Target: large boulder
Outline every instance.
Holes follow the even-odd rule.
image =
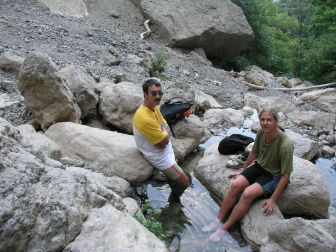
[[[91,114],[96,115],[96,107],[98,103],[98,96],[94,90],[96,82],[82,67],[72,65],[68,65],[60,70],[61,77],[65,80],[73,94],[76,102],[79,106],[81,110],[81,118],[85,118],[87,116]]]
[[[85,1],[79,0],[63,0],[59,1],[47,0],[40,0],[38,1],[46,5],[52,13],[61,15],[65,16],[69,16],[78,17],[78,18],[88,16],[88,12],[86,6]]]
[[[319,130],[322,128],[329,130],[335,130],[336,118],[335,114],[323,112],[311,111],[300,111],[296,110],[286,114],[287,117],[295,124],[302,127],[302,126],[311,127],[312,127]]]
[[[264,107],[269,106],[276,109],[278,111],[276,112],[281,112],[286,113],[291,112],[297,109],[294,104],[288,101],[278,97],[268,97],[266,98],[260,97],[250,93],[246,93],[245,95],[244,93],[244,99],[245,105],[249,106],[256,109],[258,111],[259,111]]]
[[[253,32],[246,19],[241,9],[230,1],[215,0],[210,2],[199,0],[194,1],[180,0],[165,1],[163,0],[156,1],[150,0],[131,0],[138,5],[145,16],[151,18],[154,25],[154,29],[163,37],[168,39],[169,43],[174,46],[184,48],[203,48],[208,58],[229,60],[236,56],[249,45],[253,38]]]
[[[74,101],[73,95],[69,88],[61,78],[57,68],[55,64],[49,56],[43,53],[33,52],[27,56],[22,65],[20,70],[18,86],[25,99],[25,103],[28,109],[34,113],[35,119],[41,126],[44,131],[51,125],[57,122],[69,121],[78,123],[80,118],[80,110],[78,106]]]
[[[294,169],[290,178],[290,182],[278,201],[278,205],[283,214],[306,216],[311,216],[315,218],[326,218],[329,216],[328,209],[330,204],[329,191],[324,179],[317,166],[312,163],[311,162],[294,156]]]
[[[291,175],[289,184],[282,194],[277,203],[282,213],[292,215],[303,215],[312,216],[316,218],[323,218],[328,217],[328,210],[330,203],[328,188],[321,173],[315,165],[309,161],[294,156],[294,170]],[[219,154],[217,149],[218,145],[215,144],[206,150],[203,157],[199,162],[194,172],[196,177],[212,192],[219,197],[223,198],[229,185],[230,181],[227,176],[232,170],[225,167],[225,165],[229,159],[229,156]]]
[[[303,251],[310,252],[322,251],[325,252],[335,252],[336,244],[336,240],[322,227],[317,223],[313,221],[305,220],[301,218],[292,218],[287,220],[281,221],[273,224],[272,228],[269,232],[268,238],[264,240],[260,252],[273,252],[277,251],[290,252],[299,252]]]
[[[129,215],[119,211],[111,206],[107,205],[101,208],[92,209],[87,220],[84,224],[80,234],[76,239],[67,246],[63,251],[67,252],[78,251],[85,252],[98,251],[125,252],[129,251],[140,252],[146,251],[151,252],[168,252],[165,244],[143,226],[136,220]]]
[[[275,80],[274,76],[270,73],[256,66],[252,66],[247,72],[246,70],[246,76],[245,74],[246,81],[259,86],[269,86],[270,81],[271,82],[274,82]]]
[[[316,90],[309,92],[306,93],[300,96],[299,98],[306,102],[315,106],[326,112],[335,113],[336,113],[336,89],[334,88],[328,88],[326,89]]]
[[[10,50],[5,52],[0,55],[0,69],[18,74],[21,66],[24,61],[24,56],[23,54],[16,51],[14,51]]]
[[[262,243],[262,240],[266,238],[268,234],[273,228],[274,224],[284,219],[284,218],[280,211],[278,207],[275,208],[275,213],[271,215],[267,216],[263,213],[262,208],[262,202],[265,200],[256,200],[251,207],[247,213],[240,222],[241,226],[241,230],[242,234],[245,239],[255,250],[259,250]]]
[[[294,155],[301,158],[308,160],[312,160],[313,158],[319,154],[319,147],[317,142],[292,131],[293,130],[286,129],[285,134],[292,140],[294,144]]]
[[[99,108],[100,112],[106,121],[119,128],[129,133],[133,133],[133,116],[138,107],[142,104],[143,100],[143,92],[140,86],[138,86],[130,82],[121,82],[115,85],[109,85],[104,87],[100,96],[100,101]]]
[[[21,145],[21,137],[19,131],[0,117],[0,144],[1,148],[0,161],[0,224],[1,228],[0,243],[0,251],[60,251],[80,233],[82,224],[86,219],[90,208],[99,208],[106,204],[112,205],[120,210],[125,208],[121,198],[113,191],[96,180],[91,180],[90,176],[50,167],[42,163],[40,159]]]
[[[201,113],[203,113],[209,109],[214,108],[222,108],[222,105],[218,103],[214,97],[203,92],[203,91],[198,90],[196,91],[195,92],[195,101],[194,106],[196,114]]]
[[[190,153],[197,148],[205,134],[205,128],[203,123],[200,118],[194,115],[190,115],[189,117],[179,121],[174,125],[173,130],[175,134],[175,138],[171,138],[175,155],[178,160],[181,161]]]
[[[142,182],[151,176],[153,168],[142,156],[137,149],[133,136],[105,130],[90,127],[68,122],[66,123],[58,123],[49,128],[45,134],[59,145],[61,146],[63,154],[76,159],[81,159],[90,163],[92,168],[97,171],[102,172],[106,175],[111,176],[118,176],[123,178],[130,182]]]

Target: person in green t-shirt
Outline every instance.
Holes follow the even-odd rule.
[[[216,232],[210,236],[210,240],[214,242],[220,241],[227,231],[246,214],[254,200],[261,196],[268,198],[262,204],[264,214],[269,215],[274,214],[276,203],[289,181],[290,174],[293,170],[293,151],[294,149],[292,141],[279,129],[278,120],[278,114],[273,108],[263,108],[259,115],[261,129],[257,133],[253,148],[246,161],[242,172],[231,172],[228,177],[234,179],[225,195],[218,215],[216,219],[208,225],[202,228],[202,231],[207,232],[217,228]],[[223,223],[220,221],[232,210],[227,220]]]

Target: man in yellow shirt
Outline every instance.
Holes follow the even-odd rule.
[[[133,132],[137,147],[149,163],[150,163],[156,168],[162,171],[168,179],[172,192],[169,198],[169,202],[179,202],[179,198],[187,187],[189,183],[188,177],[178,165],[176,162],[174,152],[170,140],[171,132],[166,121],[163,117],[158,106],[159,105],[163,94],[161,85],[159,79],[155,78],[150,78],[144,82],[142,86],[144,95],[144,102],[137,110],[133,119]]]

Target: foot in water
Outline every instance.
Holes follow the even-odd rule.
[[[219,227],[221,224],[220,220],[217,218],[209,224],[205,226],[201,229],[204,232],[208,232],[214,229]]]
[[[228,231],[224,229],[220,228],[218,228],[215,233],[212,234],[209,238],[210,241],[214,242],[218,242],[227,235],[228,235]]]

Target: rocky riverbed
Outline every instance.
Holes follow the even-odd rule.
[[[309,242],[316,235],[310,236],[298,245],[277,243],[280,238],[271,230],[265,232],[250,229],[254,218],[263,221],[255,207],[241,224],[246,241],[255,248],[265,251],[283,250],[296,251],[313,249],[327,251],[335,245],[334,219],[329,218],[328,208],[330,203],[327,187],[315,165],[308,161],[320,156],[330,158],[335,155],[336,92],[334,88],[319,90],[285,92],[273,89],[307,87],[313,84],[301,80],[275,76],[255,66],[244,72],[237,73],[214,67],[210,48],[200,42],[213,23],[204,22],[222,9],[231,10],[238,19],[232,19],[228,30],[216,26],[218,39],[234,41],[236,32],[247,40],[253,34],[241,11],[228,1],[224,7],[222,1],[195,1],[178,10],[198,15],[205,24],[201,29],[192,30],[202,24],[189,25],[190,31],[182,33],[185,26],[175,25],[176,33],[164,27],[171,21],[149,15],[154,11],[150,1],[122,1],[116,0],[60,1],[30,0],[26,1],[2,0],[0,6],[0,171],[1,175],[0,200],[0,250],[7,251],[76,251],[104,250],[109,251],[167,251],[165,245],[131,218],[140,208],[132,197],[131,184],[142,184],[152,175],[153,169],[136,150],[130,127],[134,111],[142,102],[141,83],[149,77],[160,55],[164,55],[165,68],[161,73],[165,100],[178,95],[195,102],[195,114],[173,126],[176,137],[172,140],[177,159],[182,160],[197,148],[201,142],[229,127],[240,127],[246,118],[251,117],[250,126],[254,131],[259,123],[251,115],[265,105],[274,106],[280,112],[281,122],[294,142],[297,168],[303,175],[296,175],[291,185],[296,194],[286,193],[279,204],[279,212],[312,219],[311,212],[299,206],[283,204],[288,200],[296,201],[304,196],[302,204],[323,219],[313,223],[302,218],[285,220],[281,214],[270,221],[281,230],[280,235],[296,237],[302,229],[313,230],[310,234],[321,234],[323,245],[318,240],[310,249]],[[209,150],[197,166],[197,177],[211,191],[222,197],[227,186],[223,166],[227,157],[220,157],[216,151]],[[139,35],[145,30],[143,22],[150,17],[152,32],[142,40]],[[230,49],[238,54],[243,42],[238,43]],[[267,89],[254,90],[248,84],[258,85]],[[180,23],[190,22],[178,16],[172,16]],[[191,37],[176,37],[176,34],[186,34]],[[178,6],[173,0],[170,7]],[[216,23],[227,22],[219,18]],[[308,174],[302,167],[310,168]],[[98,237],[105,237],[104,242]]]

